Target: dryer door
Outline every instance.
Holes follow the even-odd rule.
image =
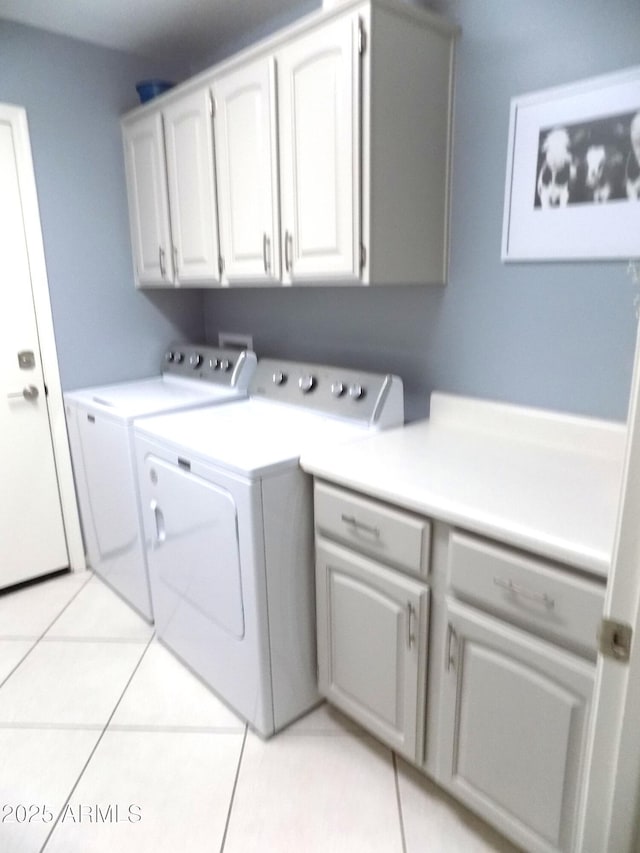
[[[181,624],[185,622],[192,627],[198,622],[206,632],[206,624],[214,624],[232,637],[240,639],[244,636],[245,626],[242,592],[236,504],[229,491],[192,473],[188,470],[149,454],[145,459],[145,475],[147,486],[143,500],[150,496],[149,505],[143,510],[151,520],[151,537],[147,551],[156,626],[160,638],[175,632],[182,635]]]

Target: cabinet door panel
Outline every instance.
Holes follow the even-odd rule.
[[[319,684],[321,692],[339,707],[361,722],[382,740],[413,761],[419,760],[422,743],[428,603],[427,587],[323,540],[317,547],[317,581]]]
[[[275,85],[273,60],[261,60],[216,80],[214,87],[216,110],[215,124],[220,224],[221,253],[224,260],[224,280],[230,282],[278,281],[280,277],[277,169],[277,148],[275,136]]]
[[[348,280],[359,277],[360,205],[360,160],[359,57],[356,45],[357,19],[348,17],[330,24],[284,48],[278,58],[280,104],[282,168],[283,250],[286,279],[293,281],[326,277]]]
[[[201,284],[215,283],[219,280],[213,140],[210,98],[209,91],[205,89],[183,97],[165,108],[164,116],[171,223],[176,271],[178,283]]]
[[[446,782],[459,796],[518,840],[536,850],[570,850],[588,711],[593,684],[593,667],[573,656],[450,600],[446,605],[449,630],[442,719],[446,721],[443,748],[448,751],[450,771]]]
[[[124,128],[125,163],[126,167],[132,244],[137,282],[142,285],[173,285],[173,271],[165,163],[165,156],[161,114],[157,112],[143,118]]]

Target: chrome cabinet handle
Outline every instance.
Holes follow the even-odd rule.
[[[39,391],[37,387],[33,385],[26,385],[21,391],[15,392],[11,392],[6,396],[10,399],[19,398],[23,398],[26,400],[33,400],[37,399],[39,395]]]
[[[449,672],[453,667],[455,670],[456,663],[456,659],[453,652],[453,645],[454,639],[457,645],[457,635],[453,626],[449,621],[447,630],[446,659],[446,671]]]
[[[346,524],[352,527],[356,530],[370,534],[377,539],[380,538],[380,531],[378,527],[370,525],[360,521],[353,516],[341,514],[341,520]]]
[[[293,239],[292,235],[287,229],[285,232],[285,268],[287,273],[290,273],[292,268],[292,259],[291,261]]]
[[[411,602],[407,602],[407,611],[408,615],[407,620],[407,643],[410,650],[413,646],[416,638],[414,629],[415,627],[415,621],[416,611]]]
[[[495,575],[492,582],[497,586],[517,596],[542,604],[549,609],[554,609],[555,605],[555,600],[545,593],[538,593],[516,584],[510,579],[504,579]]]
[[[163,279],[166,278],[165,257],[165,252],[163,248],[159,245],[159,263],[161,276]]]
[[[271,252],[270,251],[270,240],[267,234],[264,232],[263,239],[263,251],[264,271],[267,275],[270,271],[271,266],[270,259]]]

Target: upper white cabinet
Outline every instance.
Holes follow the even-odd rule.
[[[211,94],[208,89],[204,89],[185,95],[167,105],[163,112],[164,122],[173,255],[176,283],[194,285],[216,283],[219,278],[219,261],[215,187]]]
[[[215,79],[213,86],[216,109],[215,122],[222,271],[223,282],[231,284],[253,283],[278,283],[280,278],[278,183],[275,95],[275,65],[272,58],[261,58]]]
[[[161,112],[143,116],[124,127],[125,160],[133,256],[137,284],[141,286],[157,285],[164,286],[173,283],[173,261],[166,180],[165,153]]]
[[[137,283],[141,286],[198,286],[214,284],[219,280],[219,262],[212,124],[212,102],[208,89],[202,89],[165,102],[164,106],[125,121],[123,127],[132,245]]]
[[[453,50],[455,28],[436,15],[395,0],[355,0],[313,15],[176,89],[123,119],[127,159],[136,161],[127,170],[138,283],[215,284],[444,284],[447,276]],[[161,114],[163,118],[172,242],[168,249],[158,233],[163,203],[158,189],[151,193],[149,171],[160,184],[163,176]],[[139,123],[155,122],[159,139],[152,163],[142,164],[146,149],[131,153],[131,140]],[[209,113],[209,91],[213,93],[215,131]],[[158,267],[148,271],[140,256]]]
[[[357,42],[359,19],[352,15],[333,21],[284,47],[277,55],[280,104],[281,177],[282,197],[282,253],[284,260],[284,282],[291,283],[326,278],[357,282],[360,276],[360,118],[359,99],[360,67]]]

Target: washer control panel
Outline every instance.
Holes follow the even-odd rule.
[[[247,388],[255,370],[257,362],[255,354],[249,350],[237,350],[200,345],[177,343],[170,346],[164,356],[163,374],[194,379],[199,379],[228,387],[238,387]]]
[[[404,410],[402,382],[398,377],[387,374],[377,374],[330,366],[266,359],[260,359],[249,388],[249,395],[275,401],[307,408],[314,411],[372,425],[388,426],[401,425],[404,421]]]

